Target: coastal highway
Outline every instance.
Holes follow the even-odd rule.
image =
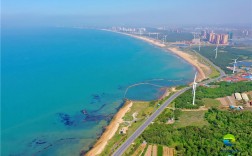
[[[121,156],[125,151],[133,142],[147,127],[147,126],[151,124],[158,115],[175,99],[183,93],[188,90],[192,88],[193,87],[187,87],[179,91],[174,94],[169,98],[147,119],[132,135],[113,153],[113,156]],[[210,61],[206,58],[199,54],[202,58],[206,60],[206,61],[220,72],[220,76],[216,78],[212,79],[209,79],[199,83],[200,84],[205,84],[216,81],[225,76],[224,70],[223,72],[219,67],[215,65]],[[195,52],[197,53],[196,50]]]
[[[144,131],[147,126],[151,124],[151,123],[165,108],[176,98],[183,93],[191,88],[190,86],[179,91],[174,94],[167,100],[146,120],[132,135],[113,153],[113,156],[121,156],[124,152],[138,136]]]

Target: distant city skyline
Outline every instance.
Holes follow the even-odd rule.
[[[3,25],[21,25],[51,26],[60,25],[70,26],[83,25],[103,26],[120,25],[148,25],[152,26],[165,25],[175,25],[210,24],[214,25],[221,24],[252,24],[252,0],[244,0],[240,1],[236,0],[213,0],[209,1],[195,0],[188,1],[184,0],[176,1],[170,1],[160,0],[154,1],[148,0],[134,1],[136,0],[122,1],[111,0],[103,1],[99,0],[95,1],[89,1],[77,0],[73,1],[57,0],[52,1],[50,0],[39,1],[29,0],[22,1],[16,0],[4,0],[2,3],[2,14],[1,16]]]

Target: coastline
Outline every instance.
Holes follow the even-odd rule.
[[[105,147],[107,143],[114,135],[117,131],[119,127],[120,123],[124,122],[123,121],[123,118],[125,114],[129,111],[133,103],[132,101],[126,101],[123,106],[116,114],[111,121],[108,126],[107,126],[105,131],[97,141],[94,145],[92,149],[87,152],[86,156],[93,156],[101,154],[101,153]]]
[[[193,58],[195,57],[191,55],[182,51],[177,48],[173,47],[170,47],[166,49],[170,50],[169,51],[180,57],[196,68],[196,69],[198,73],[197,77],[197,81],[201,81],[207,78],[206,74],[205,73],[202,68],[210,68],[208,67],[204,64],[198,61],[197,58]]]
[[[117,131],[119,127],[119,126],[121,122],[122,124],[124,115],[128,112],[133,104],[133,102],[131,101],[126,101],[122,107],[115,115],[107,127],[105,131],[101,136],[96,142],[93,147],[87,152],[86,156],[93,156],[101,154],[105,147],[107,143],[114,135]],[[166,52],[170,52],[176,55],[186,61],[190,64],[195,67],[198,73],[197,81],[201,81],[207,78],[207,77],[202,68],[210,68],[197,60],[194,56],[187,53],[175,47],[166,47],[166,45],[161,43],[160,41],[145,37],[136,35],[119,32],[114,31],[106,29],[102,29],[100,30],[107,31],[117,33],[125,35],[139,39],[149,43],[165,50]],[[170,94],[170,91],[167,89],[163,96],[159,97],[161,99]],[[174,86],[170,89],[175,90]]]
[[[114,31],[106,29],[102,29],[100,30],[107,31],[117,33],[129,36],[149,43],[165,50],[166,52],[170,52],[176,55],[184,60],[196,68],[197,72],[198,72],[197,81],[201,81],[207,78],[208,78],[206,74],[205,73],[202,68],[204,68],[208,70],[212,70],[209,67],[204,64],[200,62],[192,55],[185,52],[181,50],[176,47],[166,47],[166,45],[157,40],[150,38],[136,35],[132,34],[125,33],[116,31]]]

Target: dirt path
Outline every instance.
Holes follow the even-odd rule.
[[[208,110],[208,108],[202,107],[201,107],[197,109],[181,109],[181,111],[203,111]]]

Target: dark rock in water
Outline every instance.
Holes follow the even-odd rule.
[[[81,113],[85,115],[89,113],[84,109],[80,111],[82,112]]]
[[[98,94],[94,94],[92,95],[93,99],[100,99],[100,96]]]
[[[82,150],[79,155],[79,156],[83,156],[89,151],[87,150]]]
[[[71,126],[75,123],[74,122],[71,118],[70,115],[69,115],[65,113],[58,113],[59,118],[60,118],[62,123],[65,123],[63,124],[67,126]]]
[[[124,101],[116,108],[114,108],[118,111],[124,104],[127,100],[126,98],[122,100]]]
[[[102,115],[87,115],[85,119],[85,121],[98,121],[102,120],[106,118],[106,116]]]
[[[84,122],[87,121],[102,121],[100,120],[110,121],[112,118],[114,114],[104,115],[89,115],[91,114],[87,115],[84,121]]]
[[[47,143],[48,142],[44,139],[46,138],[36,138],[32,140],[31,143],[28,144],[29,147],[34,147],[42,145]]]
[[[94,111],[91,112],[94,113],[95,113],[99,111],[104,107],[105,107],[106,104],[103,104],[101,107]]]
[[[34,143],[39,144],[45,144],[47,142],[42,140],[38,140]]]
[[[101,95],[97,94],[92,94],[92,99],[90,103],[90,104],[99,103],[101,102],[102,97],[103,97],[107,94],[103,92],[104,93],[99,94]]]
[[[123,90],[123,87],[122,86],[118,86],[117,89],[119,90]]]
[[[101,98],[100,95],[96,94],[93,94],[92,97],[92,99],[90,103],[92,104],[96,103],[100,103],[101,102]]]
[[[42,149],[45,150],[51,147],[52,146],[54,145],[51,144],[47,146]]]

